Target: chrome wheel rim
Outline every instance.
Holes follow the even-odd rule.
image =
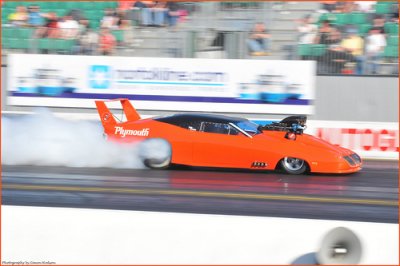
[[[285,157],[284,160],[284,164],[287,169],[294,171],[300,170],[303,166],[305,162],[301,159],[290,157]]]
[[[163,168],[169,165],[171,160],[171,158],[170,156],[163,159],[149,159],[148,163],[149,165],[150,166],[154,168]]]

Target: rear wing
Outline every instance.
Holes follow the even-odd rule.
[[[129,99],[115,99],[111,100],[99,100],[95,101],[96,106],[103,126],[106,132],[108,128],[112,128],[116,125],[123,122],[116,118],[116,117],[110,110],[105,103],[110,102],[117,102],[119,101],[122,107],[123,114],[125,115],[127,121],[135,121],[141,119],[140,115],[138,113],[131,103],[130,103]]]

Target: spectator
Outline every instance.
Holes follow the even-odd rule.
[[[44,16],[46,15],[42,13],[41,14],[39,6],[35,5],[33,5],[28,7],[28,22],[29,26],[36,27],[43,26],[45,22]]]
[[[357,7],[356,9],[361,12],[368,13],[373,13],[374,11],[374,7],[376,3],[376,1],[356,1],[355,3]]]
[[[166,15],[167,13],[166,2],[158,1],[152,9],[153,17],[154,18],[153,25],[160,27],[166,25]]]
[[[338,1],[322,1],[321,4],[322,4],[322,8],[325,12],[329,12],[329,13],[333,12],[336,8],[336,2]]]
[[[85,32],[86,32],[86,31],[89,26],[89,20],[85,19],[87,18],[82,17],[81,18],[78,22],[79,27],[78,34],[79,36]]]
[[[269,55],[269,48],[270,38],[271,36],[267,31],[264,23],[257,22],[254,26],[247,42],[251,55]]]
[[[67,13],[67,15],[72,17],[73,20],[79,21],[85,18],[84,17],[82,14],[82,10],[77,9],[73,9],[71,10]]]
[[[379,62],[383,54],[384,50],[386,46],[386,40],[384,34],[382,34],[380,28],[376,28],[374,27],[372,28],[371,28],[367,37],[366,38],[366,49],[367,65],[368,73],[371,74],[375,74],[378,72]]]
[[[153,1],[142,1],[140,5],[143,6],[144,3],[145,7],[141,8],[142,14],[142,25],[147,26],[165,26],[166,18],[166,14],[167,10],[166,6],[166,2],[160,1],[155,2]]]
[[[36,36],[40,38],[58,38],[60,37],[60,33],[57,15],[53,12],[51,12],[45,16],[46,21],[45,22],[44,27],[39,27],[36,33]]]
[[[297,43],[300,44],[313,44],[315,41],[317,33],[318,28],[317,25],[313,24],[314,19],[313,19],[311,15],[307,15],[302,18],[294,21],[298,23],[297,28],[298,35],[297,39]],[[285,57],[285,60],[292,60],[296,58],[297,45],[287,44],[286,44],[282,46],[282,50],[286,51],[287,53]]]
[[[28,14],[25,7],[23,6],[17,6],[15,12],[10,14],[8,17],[8,20],[12,25],[17,26],[23,26],[27,25],[28,19]]]
[[[104,13],[105,14],[101,21],[101,28],[107,28],[112,29],[117,28],[117,18],[113,9],[109,8],[107,8]]]
[[[350,62],[355,61],[351,54],[347,52],[343,49],[341,45],[342,41],[342,36],[340,31],[338,28],[332,27],[329,35],[326,39],[326,43],[328,47],[324,55],[319,59],[322,64],[320,68],[324,69],[324,73],[342,73],[343,69],[348,66]]]
[[[111,34],[110,29],[106,28],[102,28],[101,31],[99,41],[99,51],[101,55],[110,55],[113,53],[116,46],[116,41],[115,37]]]
[[[116,9],[114,15],[115,22],[114,23],[116,28],[119,28],[122,23],[122,21],[126,19],[126,15],[125,10],[120,9]]]
[[[345,1],[347,2],[343,2],[342,14],[343,13],[351,13],[357,10],[357,6],[358,7],[356,3],[351,1]]]
[[[147,6],[145,2],[146,2],[148,1],[143,2],[145,1],[141,1],[139,0],[140,1],[135,1],[134,5],[133,3],[133,8],[139,8],[137,9],[147,8]]]
[[[178,12],[179,15],[178,22],[183,22],[187,21],[188,17],[190,13],[188,10],[184,9],[179,9]]]
[[[126,45],[126,43],[132,43],[133,41],[133,33],[134,33],[132,25],[130,20],[125,19],[123,20],[122,20],[120,25],[119,28],[121,30],[123,30],[123,43],[120,45]]]
[[[345,2],[341,1],[339,1],[335,4],[335,8],[333,12],[332,10],[332,13],[343,13],[345,9]]]
[[[351,53],[355,60],[357,65],[356,66],[356,74],[360,74],[359,75],[363,74],[363,70],[364,58],[363,54],[364,48],[364,41],[361,37],[357,35],[357,31],[354,27],[354,29],[350,29],[349,28],[347,37],[342,41],[341,46],[344,50],[346,52]]]
[[[299,32],[298,43],[301,44],[310,44],[314,43],[317,35],[317,32],[318,28],[316,24],[313,24],[313,20],[311,16],[307,14],[304,18],[297,21],[299,24],[297,28],[298,34]]]
[[[98,33],[97,33],[88,27],[84,33],[81,36],[78,41],[78,45],[77,49],[78,49],[75,53],[87,55],[93,55],[97,49],[97,46],[99,42],[99,37]]]
[[[124,20],[121,20],[118,28],[122,30],[131,30],[131,28],[132,30],[131,21],[127,19],[122,19]]]
[[[329,20],[324,20],[321,25],[318,31],[318,34],[316,39],[316,43],[323,44],[329,44],[329,43],[328,39],[333,29],[333,28],[330,23]]]
[[[172,27],[176,26],[180,15],[179,11],[179,7],[178,3],[169,1],[171,2],[167,2],[166,6],[167,10],[167,17],[168,25]]]
[[[119,0],[119,2],[118,9],[121,10],[127,11],[132,9],[133,6],[135,2],[139,2],[138,1],[128,0]]]
[[[385,25],[385,18],[381,15],[377,14],[373,20],[373,24],[372,27],[378,29],[379,29],[380,33],[385,34],[384,23]]]
[[[148,26],[153,25],[153,18],[152,9],[155,5],[155,2],[153,1],[140,1],[139,3],[135,3],[135,6],[137,6],[141,7],[141,13],[142,17],[141,21],[143,26]]]
[[[60,37],[66,39],[76,39],[78,35],[80,27],[77,21],[72,19],[73,18],[69,15],[65,16],[64,16],[58,24],[58,26],[60,29]]]
[[[399,6],[398,2],[397,2],[393,4],[390,12],[390,18],[391,16],[390,20],[393,22],[398,23],[399,17]]]
[[[139,25],[143,25],[143,9],[148,7],[147,6],[147,5],[141,1],[139,0],[140,1],[135,1],[135,3],[133,5],[132,10],[134,10],[134,12],[132,14],[132,19],[135,23]],[[138,11],[140,12],[137,12]]]
[[[326,40],[326,44],[328,45],[328,49],[336,49],[336,48],[341,46],[342,38],[342,34],[340,30],[338,28],[332,27],[331,31],[329,35]]]

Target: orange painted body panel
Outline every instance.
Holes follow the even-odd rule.
[[[243,135],[224,135],[222,134],[193,131],[150,119],[145,119],[132,122],[127,122],[108,128],[105,132],[111,139],[123,142],[131,142],[140,141],[149,138],[162,138],[167,140],[171,144],[172,150],[172,163],[196,166],[223,167],[232,168],[245,168],[252,169],[252,162],[263,162],[267,165],[262,169],[275,169],[279,161],[286,156],[299,158],[305,160],[309,165],[311,172],[328,173],[351,173],[361,170],[361,164],[352,167],[341,157],[353,153],[346,149],[332,145],[326,142],[306,134],[298,135],[296,140],[289,140],[284,137],[285,132],[276,131],[266,131],[251,138]],[[141,132],[145,129],[148,129],[148,135],[144,136],[139,136],[123,135],[123,132]]]
[[[150,119],[145,119],[132,122],[127,122],[119,124],[116,126],[107,128],[105,132],[110,139],[127,143],[141,141],[148,138],[161,138],[166,140],[172,145],[172,163],[190,165],[193,163],[192,139],[195,132],[165,123],[160,122]],[[136,135],[134,136],[121,134],[124,130],[139,131],[139,132],[144,129],[148,129],[148,136],[140,136]],[[122,127],[123,130],[117,131],[116,127]]]
[[[172,150],[172,163],[194,166],[259,169],[275,169],[280,161],[285,157],[293,157],[305,160],[309,166],[310,172],[327,173],[352,173],[361,170],[362,162],[351,166],[343,157],[355,153],[344,148],[333,145],[327,142],[307,134],[298,135],[296,140],[286,139],[284,131],[264,131],[260,134],[249,137],[242,134],[232,135],[194,131],[171,124],[150,119],[142,119],[120,123],[110,122],[108,116],[99,111],[107,138],[120,142],[131,142],[142,141],[149,138],[161,138],[166,140],[170,143]],[[254,166],[254,161],[263,163],[262,168]]]

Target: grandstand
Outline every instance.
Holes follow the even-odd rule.
[[[391,19],[390,15],[393,9],[394,2],[377,2],[375,5],[375,9],[373,14],[356,11],[345,13],[322,13],[318,18],[316,22],[318,26],[324,21],[329,21],[332,26],[339,29],[344,32],[346,27],[351,26],[356,30],[358,36],[361,36],[365,41],[369,31],[375,26],[372,23],[374,16],[381,16],[385,21],[383,28],[386,36],[386,45],[384,48],[380,65],[398,65],[398,41],[399,37],[398,24],[398,16],[396,21],[395,19]],[[316,60],[325,55],[329,46],[326,44],[300,44],[298,47],[298,55],[307,59]],[[397,15],[398,13],[398,5],[397,7]]]
[[[357,30],[357,34],[365,40],[369,31],[373,26],[373,16],[377,14],[382,16],[385,20],[384,28],[386,36],[386,44],[379,65],[390,67],[379,74],[397,74],[398,48],[398,20],[391,18],[396,2],[378,2],[374,5],[373,12],[369,13],[353,10],[349,12],[324,12],[319,2],[179,2],[179,19],[176,27],[165,26],[155,27],[143,24],[143,9],[137,7],[124,10],[124,19],[129,20],[129,27],[114,27],[110,29],[117,43],[113,55],[134,56],[191,57],[269,59],[303,59],[321,61],[329,49],[329,45],[320,43],[298,44],[298,36],[296,20],[308,15],[315,17],[315,22],[319,27],[322,21],[329,20],[332,26],[342,29],[349,25],[354,26]],[[12,52],[73,54],[80,54],[82,25],[99,33],[107,9],[118,10],[120,5],[119,1],[89,2],[66,2],[62,1],[56,2],[43,1],[37,2],[20,1],[16,2],[2,2],[2,43],[3,55]],[[10,21],[10,17],[15,11],[18,6],[29,7],[36,4],[43,14],[54,13],[59,19],[72,14],[74,19],[88,21],[84,23],[79,22],[79,33],[75,38],[51,37],[38,34],[38,27],[30,25],[15,25]],[[268,31],[271,35],[270,56],[252,56],[246,44],[252,25],[260,21],[265,22]],[[325,73],[325,68],[319,68],[320,73]]]
[[[2,8],[2,49],[23,50],[31,51],[35,49],[52,51],[56,52],[71,53],[73,47],[77,40],[71,40],[47,38],[41,38],[35,42],[34,37],[35,27],[7,27],[9,22],[9,17],[15,10],[17,6],[23,6],[28,7],[32,5],[38,5],[41,13],[49,13],[53,12],[59,17],[63,17],[73,10],[80,10],[82,14],[89,22],[90,27],[94,29],[99,29],[100,25],[100,22],[104,15],[104,10],[108,8],[118,8],[118,1],[102,2],[66,2],[62,1],[58,2],[47,2],[49,1],[33,2],[21,1],[19,2],[4,2]],[[118,41],[123,41],[122,31],[120,30],[114,30],[112,32]]]

